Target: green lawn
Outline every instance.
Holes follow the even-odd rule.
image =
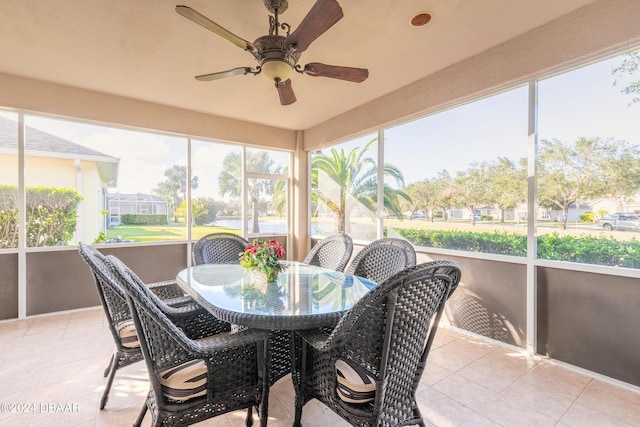
[[[146,226],[137,225],[133,226],[121,225],[107,230],[107,239],[115,239],[119,236],[124,241],[146,242],[166,240],[186,240],[186,227],[182,224],[172,224],[170,225]],[[196,226],[192,228],[192,238],[196,240],[207,234],[218,232],[225,232],[234,233],[240,235],[240,230],[214,226]]]

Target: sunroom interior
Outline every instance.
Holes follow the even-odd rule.
[[[632,0],[509,1],[503,0],[468,3],[408,0],[397,2],[341,2],[345,17],[313,43],[300,60],[369,68],[369,79],[358,84],[297,74],[291,78],[298,99],[293,105],[281,106],[272,83],[260,76],[240,76],[213,82],[197,82],[192,76],[251,64],[252,56],[174,13],[175,5],[147,0],[125,4],[72,0],[61,5],[43,1],[17,3],[0,15],[0,45],[4,54],[0,69],[0,120],[9,119],[13,125],[0,136],[16,141],[13,149],[0,141],[0,155],[12,155],[13,167],[0,173],[0,185],[16,186],[21,194],[42,165],[30,159],[29,134],[41,121],[60,121],[163,136],[182,144],[184,166],[195,175],[195,152],[206,145],[233,147],[244,161],[255,151],[267,150],[287,166],[272,173],[269,179],[285,182],[285,231],[262,231],[240,226],[245,237],[278,238],[286,247],[288,260],[302,260],[312,244],[334,232],[349,231],[358,247],[392,234],[412,239],[395,228],[397,216],[380,203],[368,208],[366,228],[355,221],[344,228],[323,225],[323,210],[313,195],[318,186],[313,157],[366,147],[377,168],[377,201],[393,180],[383,172],[390,160],[403,170],[415,169],[424,175],[411,178],[406,172],[403,185],[432,176],[456,163],[482,162],[481,152],[529,161],[520,177],[527,196],[510,219],[523,237],[524,245],[519,255],[434,245],[413,239],[420,262],[446,258],[460,263],[463,274],[460,287],[450,302],[444,321],[456,330],[550,360],[637,393],[640,389],[640,270],[636,263],[611,265],[541,256],[536,164],[543,139],[564,138],[550,133],[552,119],[586,121],[579,107],[595,101],[589,94],[598,90],[594,80],[579,81],[579,89],[564,90],[576,77],[572,73],[604,62],[610,79],[605,83],[619,93],[610,71],[640,46],[640,3]],[[0,247],[0,322],[8,323],[95,308],[100,304],[88,270],[76,251],[78,242],[93,242],[98,233],[78,231],[66,244],[52,246],[24,243],[28,238]],[[198,236],[185,224],[178,238],[152,241],[95,241],[101,251],[120,257],[147,282],[171,279],[190,264],[190,251]],[[189,5],[242,37],[253,38],[268,32],[267,13],[260,1],[240,6],[232,0],[193,0]],[[104,150],[85,154],[75,163],[77,170],[88,159],[115,181],[124,179],[124,160]],[[293,0],[281,18],[295,27],[313,4],[311,0]],[[486,206],[475,205],[458,219],[474,226],[499,215]],[[404,210],[406,228],[434,220],[434,210]],[[465,127],[480,146],[460,145],[441,136]],[[519,132],[512,144],[490,143],[502,130],[515,126]],[[245,225],[256,216],[244,191],[238,210]],[[628,124],[638,135],[637,106],[627,94]],[[409,21],[418,11],[431,13],[431,21],[423,27],[413,27]],[[627,131],[596,136],[639,142]],[[545,110],[555,90],[558,98],[573,101]],[[441,133],[431,130],[450,112],[449,125]],[[265,178],[258,171],[245,170],[242,180]],[[100,229],[114,212],[95,214]],[[469,106],[475,121],[454,114]],[[572,206],[579,219],[583,200],[577,199]],[[481,121],[496,123],[501,130],[483,128]],[[499,99],[517,98],[515,110]],[[73,182],[90,186],[88,174]],[[324,221],[336,214],[324,206]],[[50,170],[41,180],[57,181]],[[627,197],[624,210],[635,210]],[[142,149],[152,151],[153,137]],[[631,231],[623,239],[637,242]],[[185,189],[186,200],[197,188]]]

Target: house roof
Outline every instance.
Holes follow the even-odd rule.
[[[110,193],[107,195],[109,202],[132,203],[160,203],[167,204],[166,200],[164,200],[156,196],[151,194],[137,193],[132,194],[124,193]]]
[[[114,186],[117,181],[119,158],[114,157],[73,142],[25,125],[25,152],[28,156],[70,159],[77,159],[89,161],[95,161],[97,165],[102,178],[110,186]],[[0,152],[17,153],[17,123],[7,118],[0,116]]]

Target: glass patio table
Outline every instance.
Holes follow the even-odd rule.
[[[298,262],[283,261],[288,267],[278,274],[277,282],[267,283],[263,278],[236,264],[206,264],[190,267],[180,272],[177,277],[178,284],[191,296],[215,316],[231,323],[249,327],[273,330],[298,330],[332,326],[338,323],[344,312],[348,310],[377,283],[360,277]]]
[[[267,283],[266,278],[235,264],[202,264],[182,270],[177,276],[177,283],[182,289],[216,317],[236,325],[271,330],[269,342],[265,347],[266,354],[259,354],[261,369],[260,377],[271,385],[290,372],[293,358],[292,331],[335,326],[344,314],[377,283],[364,278],[298,262],[284,261],[287,267],[279,273],[276,282]],[[267,426],[268,406],[260,409],[260,426]]]

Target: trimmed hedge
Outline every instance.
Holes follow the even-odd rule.
[[[123,225],[164,225],[168,224],[167,216],[162,214],[122,214],[120,218]]]
[[[62,188],[40,187],[26,187],[26,241],[27,247],[37,247],[66,245],[71,240],[76,229],[77,209],[82,197],[75,190]],[[18,219],[17,186],[0,185],[0,248],[14,248],[18,246]]]
[[[632,268],[640,268],[640,243],[635,237],[629,241],[618,241],[610,237],[597,237],[588,235],[574,236],[560,236],[557,232],[549,235],[542,235],[537,237],[537,255],[539,259],[563,261],[599,265]],[[526,257],[527,236],[522,234],[502,232],[477,232],[453,230],[429,230],[396,228],[395,230],[415,245],[420,246],[515,256]]]
[[[485,232],[477,232],[453,230],[436,230],[406,229],[396,228],[395,230],[415,245],[420,246],[461,250],[466,251],[518,256],[526,256],[527,241],[526,240],[527,236],[515,233]]]
[[[572,236],[562,236],[555,233],[549,235],[537,236],[538,245],[537,250],[539,259],[557,260],[600,265],[631,268],[640,268],[640,243],[635,237],[628,241],[617,241],[611,237],[607,238],[584,235],[576,237]]]

